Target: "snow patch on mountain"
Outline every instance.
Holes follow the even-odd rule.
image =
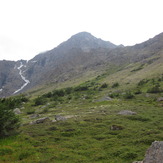
[[[24,67],[26,67],[26,65],[25,65],[21,62],[20,61],[20,66],[16,68],[19,70],[19,74],[24,82],[25,82],[20,88],[13,93],[14,94],[18,93],[19,92],[27,86],[30,82],[30,81],[26,79],[23,75],[23,72],[21,68]]]

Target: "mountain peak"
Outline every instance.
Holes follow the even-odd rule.
[[[105,48],[109,48],[111,49],[116,47],[117,46],[112,43],[108,41],[105,41],[101,39],[99,39],[95,37],[90,33],[86,32],[82,32],[78,33],[74,35],[69,39],[63,43],[59,45],[65,48],[80,48],[85,51],[85,49],[89,51],[89,49]]]
[[[87,38],[91,38],[98,39],[91,34],[92,33],[86,32],[80,32],[76,34],[71,37],[72,38],[83,38],[81,39]]]

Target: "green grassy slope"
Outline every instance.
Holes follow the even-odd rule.
[[[150,70],[147,64],[141,69],[139,64],[131,65],[120,71],[109,75],[109,71],[99,76],[77,86],[55,90],[36,96],[36,94],[25,103],[20,103],[20,105],[22,124],[17,135],[0,139],[0,162],[41,162],[90,162],[129,163],[136,160],[143,160],[145,152],[152,142],[156,140],[163,140],[163,114],[162,110],[163,102],[158,100],[158,98],[163,96],[163,77],[154,62]],[[43,123],[37,124],[28,124],[31,122],[44,117],[48,117],[50,118]],[[117,114],[123,110],[129,110],[137,113],[134,115],[123,115]],[[59,115],[63,120],[59,121],[55,121],[55,117]],[[157,70],[157,74],[152,72]],[[143,72],[151,72],[151,74]],[[33,118],[35,114],[37,117]],[[110,95],[111,99],[108,98]]]

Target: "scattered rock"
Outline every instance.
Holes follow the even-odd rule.
[[[163,97],[159,97],[157,100],[158,102],[163,101]]]
[[[100,99],[96,101],[98,102],[107,101],[111,101],[112,99],[112,98],[108,96],[105,96]]]
[[[78,117],[75,115],[69,115],[63,116],[59,115],[55,115],[55,120],[51,121],[53,122],[60,121],[64,121],[71,118]]]
[[[41,115],[37,114],[34,114],[29,117],[31,118],[37,118]]]
[[[156,141],[154,142],[153,142],[149,149],[146,151],[145,159],[144,159],[143,163],[163,163],[163,141]]]
[[[113,130],[122,130],[124,128],[122,126],[116,125],[112,125],[110,129]]]
[[[65,119],[68,119],[76,117],[76,115],[68,115],[63,117],[67,118]]]
[[[47,107],[46,105],[45,105],[40,108],[43,109]]]
[[[135,161],[132,163],[143,163],[143,161]]]
[[[16,108],[12,111],[16,114],[21,114],[21,112],[19,108]]]
[[[45,117],[41,118],[31,122],[29,123],[31,124],[34,125],[32,124],[37,124],[47,122],[45,121],[50,120],[49,117]]]
[[[58,121],[65,121],[67,118],[63,116],[59,115],[55,115],[55,120]]]
[[[136,115],[138,113],[128,110],[123,110],[118,113],[120,115]]]

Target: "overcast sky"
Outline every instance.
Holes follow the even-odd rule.
[[[144,41],[155,36],[163,31],[163,0],[0,0],[0,60],[5,59],[10,60],[31,59],[36,55],[41,52],[49,50],[55,47],[73,35],[79,32],[85,31],[89,32],[96,37],[105,40],[110,41],[115,44],[133,45]]]

